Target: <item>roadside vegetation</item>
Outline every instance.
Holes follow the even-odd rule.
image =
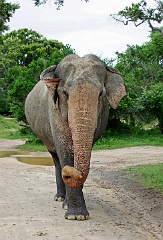
[[[23,129],[20,128],[17,120],[13,118],[8,117],[4,117],[0,115],[0,138],[17,139],[27,138],[29,136],[28,134],[26,135],[23,134]]]
[[[158,128],[155,128],[147,130],[141,129],[137,127],[123,127],[125,128],[109,129],[107,130],[100,139],[98,139],[93,148],[95,150],[103,149],[118,148],[134,146],[141,146],[148,145],[159,146],[163,146],[163,136],[160,132]]]
[[[145,187],[157,189],[162,191],[163,193],[163,163],[158,163],[160,164],[154,164],[140,165],[133,167],[128,168],[124,171],[130,172],[131,174],[129,177],[130,179],[134,181],[138,181],[142,183]]]
[[[0,138],[15,139],[20,139],[24,140],[24,144],[18,147],[22,150],[35,151],[47,151],[47,150],[40,140],[34,135],[30,129],[25,127],[19,126],[19,122],[15,119],[14,118],[4,117],[0,115]]]

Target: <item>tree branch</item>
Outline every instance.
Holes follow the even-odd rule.
[[[57,5],[57,10],[60,10],[61,7],[64,6],[64,0],[54,0],[54,4]],[[43,4],[45,4],[50,0],[33,0],[35,5],[35,6],[39,6]],[[85,0],[85,2],[89,2],[89,0]]]
[[[125,7],[125,9],[120,11],[116,14],[110,14],[110,17],[119,22],[121,22],[125,25],[128,25],[129,22],[133,22],[136,27],[146,22],[148,23],[148,25],[152,31],[152,32],[157,31],[161,33],[163,32],[163,30],[162,29],[158,27],[154,27],[152,23],[150,22],[152,21],[160,24],[162,22],[163,18],[163,2],[159,0],[154,0],[157,4],[158,5],[154,8],[149,8],[145,0],[143,0],[139,3],[135,3],[137,4],[132,3],[131,7]]]

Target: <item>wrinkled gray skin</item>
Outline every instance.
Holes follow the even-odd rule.
[[[63,208],[67,209],[65,216],[66,219],[75,220],[83,220],[88,219],[89,215],[85,203],[82,190],[85,181],[89,172],[91,152],[93,143],[99,138],[106,128],[109,116],[108,101],[114,109],[116,108],[121,99],[126,95],[126,89],[122,77],[118,71],[105,65],[100,59],[93,55],[87,55],[82,58],[74,54],[65,57],[57,66],[53,66],[43,71],[40,77],[41,79],[32,90],[27,97],[25,105],[25,113],[29,124],[34,133],[41,139],[51,154],[55,164],[56,172],[57,193],[54,200],[60,201],[64,200]]]

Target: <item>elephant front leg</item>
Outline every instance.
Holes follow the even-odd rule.
[[[80,220],[78,221],[87,220],[89,218],[89,214],[86,208],[86,206],[84,198],[82,189],[83,187],[76,188],[72,188],[66,185],[66,204],[68,204],[68,209],[65,214],[65,218],[69,220]]]
[[[61,167],[57,154],[55,153],[50,152],[50,153],[52,156],[55,166],[56,183],[57,187],[57,193],[54,198],[55,201],[60,201],[58,202],[64,201],[66,193],[65,185],[62,178],[61,173]]]

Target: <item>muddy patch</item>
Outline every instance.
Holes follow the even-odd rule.
[[[20,155],[24,153],[17,151],[0,151],[0,158],[9,157],[13,155]]]
[[[40,157],[42,156],[30,156],[29,153],[27,153],[16,151],[0,151],[0,158],[13,157],[15,158],[20,162],[33,165],[51,166],[55,165],[54,164],[54,163],[51,157],[46,156]]]
[[[54,164],[54,163],[51,157],[31,157],[27,156],[29,157],[23,156],[16,156],[16,159],[21,162],[24,163],[34,165],[38,165],[49,166],[53,166]]]

